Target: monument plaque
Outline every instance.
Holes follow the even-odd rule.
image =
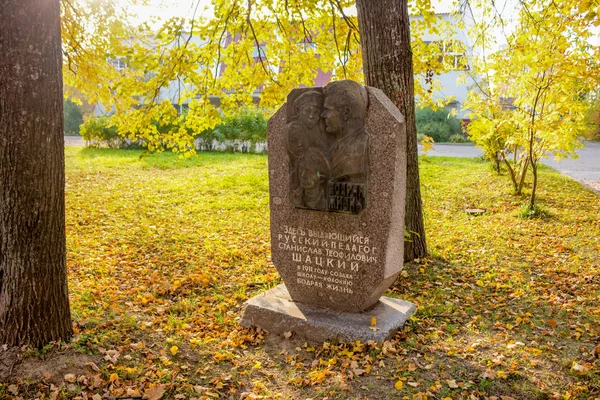
[[[323,88],[307,88],[291,90],[286,102],[269,121],[268,130],[272,260],[286,285],[249,300],[241,324],[258,325],[270,331],[309,324],[311,315],[318,327],[311,330],[321,332],[319,338],[331,335],[346,339],[363,338],[383,339],[394,328],[400,327],[414,310],[414,305],[395,299],[378,300],[402,270],[406,172],[406,145],[404,118],[390,100],[378,89],[363,86],[353,81],[336,81]],[[360,312],[369,322],[373,313],[385,315],[391,328],[384,329],[379,336],[370,334],[380,329],[363,329],[364,334],[330,327],[330,322],[344,314],[341,325],[361,319]]]

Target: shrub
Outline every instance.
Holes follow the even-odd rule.
[[[215,140],[226,145],[226,150],[231,151],[239,149],[243,152],[248,152],[253,150],[258,143],[267,141],[267,120],[265,111],[257,108],[244,107],[234,113],[221,116],[221,122],[212,129],[205,130],[197,137],[201,142],[201,147],[208,150],[213,150],[212,144]]]
[[[585,138],[589,140],[596,141],[600,141],[600,101],[596,101],[593,105],[590,106],[588,113],[586,117],[586,121],[588,128],[585,133]]]
[[[449,142],[454,143],[464,143],[468,141],[462,134],[454,134],[449,137]]]
[[[86,119],[80,129],[81,134],[85,141],[88,142],[88,146],[94,147],[98,147],[104,144],[111,148],[120,148],[122,145],[123,139],[119,136],[116,128],[111,125],[109,116],[102,115],[104,116],[91,116]]]
[[[433,138],[436,143],[444,142],[448,142],[450,137],[460,133],[460,124],[458,120],[447,112],[443,110],[434,110],[429,108],[416,109],[416,120],[417,134],[421,134],[425,136],[429,136]]]
[[[80,126],[84,123],[83,117],[83,113],[80,107],[69,99],[65,100],[63,105],[64,125],[64,133],[67,135],[80,135]]]

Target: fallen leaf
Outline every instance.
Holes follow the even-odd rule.
[[[447,380],[446,382],[449,387],[453,389],[455,389],[459,388],[459,387],[455,380]]]
[[[179,348],[176,346],[172,346],[170,349],[170,351],[172,355],[176,355],[178,352]]]
[[[399,380],[394,384],[394,388],[399,391],[402,390],[403,386],[403,382]]]
[[[377,320],[376,317],[371,317],[371,321],[370,325],[373,326],[375,326],[377,324]]]
[[[163,385],[159,384],[153,385],[155,384],[151,384],[148,389],[145,390],[144,394],[144,398],[148,400],[160,400],[165,392],[165,388]]]
[[[8,391],[14,395],[18,395],[19,390],[17,385],[13,385],[15,384],[8,386]]]
[[[576,363],[578,362],[573,362],[571,369],[573,371],[582,373],[587,372],[587,368],[583,365]]]

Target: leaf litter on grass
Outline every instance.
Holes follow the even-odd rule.
[[[600,336],[599,218],[600,200],[594,193],[550,170],[542,168],[539,201],[551,217],[543,220],[518,217],[523,198],[512,196],[506,176],[498,176],[482,161],[431,157],[421,167],[428,242],[432,257],[409,265],[387,294],[417,303],[418,312],[394,339],[383,343],[308,343],[292,334],[279,338],[255,329],[236,326],[245,300],[281,282],[269,256],[267,156],[205,153],[186,161],[168,153],[140,158],[141,152],[67,148],[67,217],[69,285],[76,336],[69,344],[56,344],[47,356],[54,359],[70,352],[87,353],[93,362],[68,379],[27,374],[25,370],[37,354],[22,354],[21,368],[0,386],[0,398],[92,398],[96,396],[190,399],[230,398],[235,399],[444,399],[448,398],[483,399],[592,399],[600,396],[600,376],[594,351]],[[465,207],[487,209],[481,217],[465,214]]]

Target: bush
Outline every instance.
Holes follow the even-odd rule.
[[[80,128],[81,135],[90,147],[98,147],[105,145],[111,148],[125,148],[129,147],[126,141],[119,136],[116,127],[112,126],[110,122],[110,118],[104,115],[99,117],[93,116],[88,117]]]
[[[242,108],[233,114],[221,116],[221,122],[212,129],[208,129],[195,136],[197,150],[220,150],[250,152],[255,152],[257,143],[266,142],[267,136],[267,121],[266,114],[263,110],[255,108]],[[116,127],[111,122],[108,116],[88,117],[81,129],[82,136],[88,142],[88,146],[106,146],[112,148],[142,148],[142,141],[133,142],[120,136]],[[161,138],[165,138],[163,144],[167,148],[171,147],[168,141],[169,133],[179,131],[181,127],[185,127],[187,114],[184,114],[183,119],[170,119],[167,123],[152,121]],[[190,135],[194,135],[190,128],[185,128]]]
[[[65,100],[63,105],[64,125],[64,133],[67,135],[80,135],[80,126],[84,123],[83,117],[83,113],[80,107],[69,99]]]
[[[214,141],[224,144],[226,150],[231,151],[238,149],[244,152],[254,151],[257,143],[266,142],[267,138],[267,120],[265,111],[257,108],[244,107],[234,113],[221,116],[221,122],[211,129],[206,130],[196,137],[201,141],[201,148],[212,150]]]
[[[425,108],[421,109],[417,108],[416,113],[416,119],[417,135],[421,134],[425,136],[429,136],[433,138],[436,143],[444,142],[448,142],[451,136],[460,134],[461,130],[459,121],[447,112],[443,110],[434,110],[430,108]]]
[[[596,101],[590,108],[586,117],[586,122],[588,126],[585,135],[584,135],[586,139],[594,141],[600,141],[600,101]]]
[[[466,137],[461,134],[454,134],[449,137],[449,142],[454,143],[464,143],[468,141]]]

